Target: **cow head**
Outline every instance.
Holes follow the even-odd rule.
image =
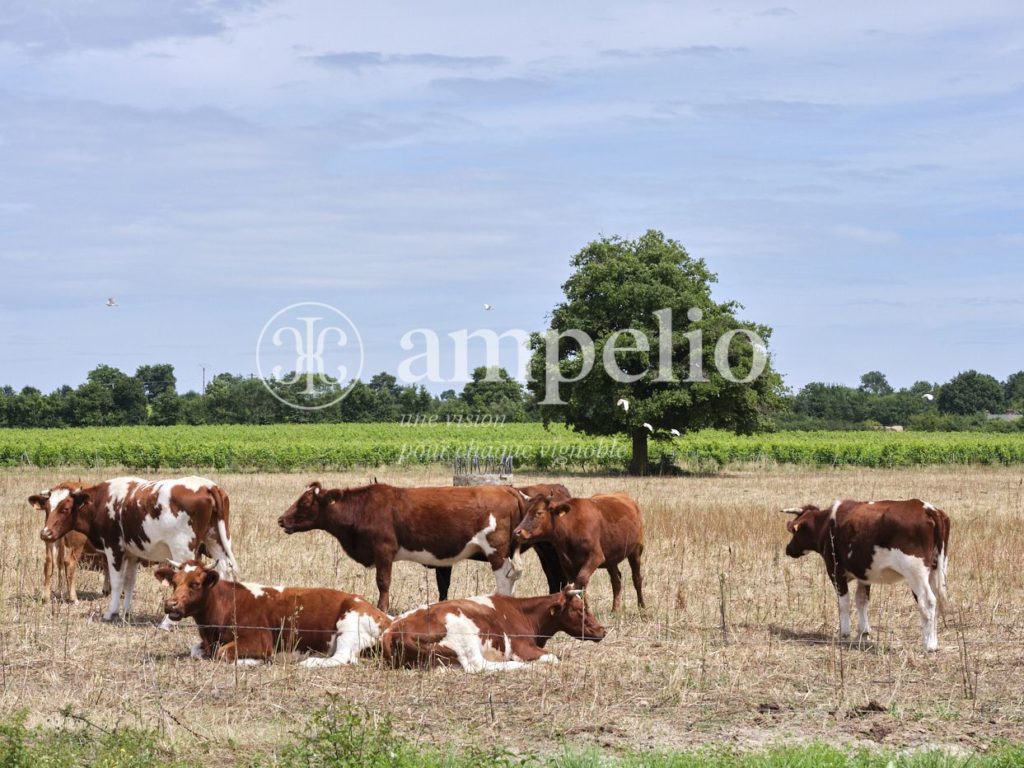
[[[794,516],[787,522],[787,529],[792,537],[785,550],[789,557],[798,558],[810,552],[819,551],[821,539],[830,516],[830,510],[822,510],[812,505],[806,505],[802,507],[785,509],[783,512]]]
[[[60,486],[50,491],[28,497],[28,501],[36,509],[46,513],[44,526],[40,532],[40,538],[44,541],[50,543],[57,541],[67,533],[79,526],[92,501],[87,491],[80,487],[68,484],[69,488]]]
[[[288,534],[307,531],[322,528],[328,502],[327,495],[319,481],[312,481],[301,495],[278,520],[279,526]]]
[[[540,495],[529,498],[522,521],[513,532],[513,538],[519,543],[548,540],[552,537],[554,528],[554,519],[571,511],[569,501],[558,499],[552,495]]]
[[[559,599],[548,609],[553,631],[563,631],[572,637],[582,640],[601,641],[606,635],[606,630],[587,609],[580,590],[567,588],[559,594]]]
[[[203,605],[211,588],[218,583],[220,577],[216,570],[206,568],[197,559],[181,564],[162,565],[155,570],[154,575],[164,586],[171,587],[173,591],[164,603],[164,611],[174,621],[178,621],[186,617],[195,615]]]

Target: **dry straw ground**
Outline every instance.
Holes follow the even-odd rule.
[[[141,574],[134,626],[100,625],[99,574],[83,573],[80,588],[86,599],[76,605],[40,602],[43,547],[37,536],[41,521],[24,501],[30,493],[78,471],[7,470],[0,473],[0,715],[27,708],[33,722],[59,723],[65,706],[103,727],[118,723],[158,729],[185,754],[236,757],[281,741],[332,695],[393,716],[403,734],[433,745],[501,743],[513,749],[558,749],[562,743],[644,748],[725,742],[745,746],[795,739],[908,746],[927,744],[972,747],[1024,736],[1024,594],[1022,469],[951,468],[898,471],[755,469],[707,477],[651,479],[557,477],[579,495],[621,488],[638,498],[647,520],[646,582],[649,611],[638,614],[627,574],[624,615],[611,617],[607,574],[596,575],[590,593],[597,612],[612,630],[600,645],[559,638],[551,644],[563,663],[499,675],[386,670],[373,660],[358,667],[307,671],[285,657],[261,668],[241,669],[187,658],[194,634],[187,619],[175,633],[160,632],[151,625],[158,617],[162,589],[148,573]],[[921,651],[917,613],[908,590],[901,585],[875,588],[871,614],[877,636],[864,644],[835,641],[836,603],[819,558],[786,559],[783,507],[805,502],[824,503],[837,496],[872,498],[920,496],[941,506],[952,516],[950,585],[953,608],[940,625],[940,652],[928,656]],[[285,537],[275,521],[310,478],[304,475],[213,475],[231,493],[233,538],[246,580],[299,585],[330,585],[374,597],[373,575],[345,558],[335,540],[320,532]],[[399,611],[435,596],[431,573],[414,564],[397,564],[391,606]],[[484,564],[466,563],[455,568],[454,596],[488,592],[493,582]],[[451,481],[442,468],[412,472],[381,470],[379,479],[402,484],[445,484]],[[529,555],[520,594],[538,593],[544,584],[538,563]],[[351,473],[320,476],[327,485],[361,484],[368,477]]]

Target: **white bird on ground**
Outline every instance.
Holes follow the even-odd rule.
[[[931,393],[926,393],[922,395],[923,399],[930,401],[934,400],[934,395]]]
[[[641,425],[644,427],[650,432],[653,434],[654,430],[653,426],[649,423],[646,422]]]
[[[671,430],[670,428],[670,433],[674,436],[680,436],[681,434],[679,430],[674,428],[672,428]]]
[[[119,306],[116,301],[114,297],[109,297],[106,301],[106,306],[109,307],[115,307]]]
[[[492,305],[488,303],[484,303],[483,307],[485,311],[489,311],[493,309],[493,305]]]
[[[628,412],[629,408],[629,401],[621,397],[616,403],[617,406],[622,407],[625,412]]]

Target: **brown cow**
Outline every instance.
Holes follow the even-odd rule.
[[[520,552],[532,548],[537,555],[548,583],[549,593],[553,594],[562,590],[567,582],[562,571],[562,568],[554,549],[549,542],[539,542],[532,546],[519,546]],[[516,488],[525,498],[540,494],[549,494],[559,498],[569,499],[572,495],[563,484],[536,484]],[[452,570],[452,566],[440,566],[435,568],[435,574],[440,602],[448,598]],[[510,526],[513,530],[521,521],[525,509],[525,500],[520,505],[519,513],[512,521]],[[480,560],[486,559],[478,554],[469,559]]]
[[[849,581],[857,579],[856,605],[861,636],[871,634],[867,612],[871,584],[882,584],[905,580],[912,590],[920,613],[924,645],[927,651],[937,650],[936,608],[941,609],[946,601],[946,578],[950,521],[946,514],[929,503],[913,499],[904,501],[891,500],[864,502],[838,500],[824,510],[812,505],[783,510],[795,516],[786,526],[792,537],[786,548],[787,556],[798,558],[809,552],[818,552],[824,560],[827,573],[837,592],[840,617],[840,635],[847,638],[850,632]]]
[[[511,532],[520,510],[520,496],[508,486],[481,486],[401,488],[381,483],[352,488],[325,490],[319,482],[313,482],[278,520],[286,534],[312,530],[325,530],[337,539],[348,556],[365,567],[375,567],[379,594],[378,609],[388,611],[392,565],[397,560],[413,561],[429,567],[449,566],[478,554],[491,564],[498,593],[511,594],[521,571],[520,562],[512,557]]]
[[[224,571],[237,569],[228,532],[229,501],[226,493],[212,481],[197,476],[174,480],[148,481],[135,477],[121,477],[74,490],[56,505],[52,504],[40,537],[48,543],[57,541],[71,530],[84,534],[92,545],[106,554],[112,590],[110,603],[102,620],[111,621],[118,615],[123,592],[125,617],[129,614],[140,559],[159,561],[168,559],[185,560],[195,556],[202,544]],[[162,626],[169,627],[171,622],[166,618]]]
[[[161,566],[155,572],[156,578],[174,590],[163,606],[173,621],[192,616],[199,628],[201,642],[191,648],[191,656],[254,666],[270,659],[276,651],[298,651],[325,654],[304,659],[300,666],[318,668],[357,663],[360,653],[375,645],[391,619],[361,597],[332,589],[270,587],[221,579],[220,574],[195,560],[178,566]]]
[[[396,619],[382,637],[383,658],[394,666],[413,666],[458,665],[468,672],[493,671],[520,668],[530,661],[557,662],[557,657],[543,649],[547,642],[559,630],[581,640],[601,641],[607,631],[587,610],[577,593],[560,592],[542,597],[520,598],[496,595],[442,602],[410,611]]]
[[[71,531],[56,542],[45,543],[43,601],[49,601],[52,597],[52,582],[55,563],[58,571],[58,582],[57,591],[61,592],[61,586],[66,585],[68,601],[75,605],[78,601],[77,588],[77,571],[80,566],[87,570],[102,571],[104,575],[103,595],[108,595],[110,591],[110,581],[105,556],[89,543],[87,537],[80,533]],[[28,497],[28,503],[35,509],[48,515],[52,504],[55,507],[73,491],[83,486],[80,482],[67,481]]]
[[[513,534],[516,542],[551,541],[573,588],[585,589],[593,572],[600,567],[609,571],[613,592],[613,612],[621,607],[621,575],[618,563],[628,558],[640,609],[645,607],[642,589],[641,561],[644,544],[644,533],[642,515],[635,501],[624,493],[596,495],[588,498],[557,499],[551,496],[536,496],[529,500],[524,518]]]

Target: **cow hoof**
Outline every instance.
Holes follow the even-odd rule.
[[[104,623],[111,623],[115,621],[115,620],[119,618],[117,614],[109,615],[101,615],[100,621]]]

